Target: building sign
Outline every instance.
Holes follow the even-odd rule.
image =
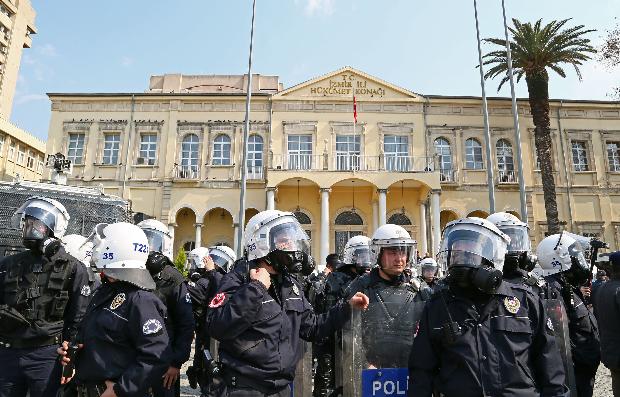
[[[386,95],[386,89],[366,79],[352,74],[343,74],[320,82],[315,85],[310,87],[310,95],[335,96],[353,96],[353,90],[355,90],[355,96],[363,96],[382,97]]]

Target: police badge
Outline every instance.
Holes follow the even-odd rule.
[[[520,307],[520,301],[515,297],[506,297],[503,302],[506,309],[506,310],[512,314],[516,314],[518,311]]]
[[[292,290],[295,295],[298,296],[299,296],[300,292],[298,286],[295,284],[293,284]]]
[[[110,305],[110,309],[113,310],[114,310],[121,306],[124,302],[126,298],[125,294],[124,293],[120,293],[118,294],[117,294]]]

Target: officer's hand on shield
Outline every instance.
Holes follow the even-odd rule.
[[[269,289],[271,282],[270,276],[267,270],[263,268],[259,268],[255,269],[251,269],[250,272],[250,277],[252,280],[256,280],[261,282],[265,287],[265,288]]]
[[[165,374],[162,376],[163,380],[163,384],[165,388],[169,389],[173,388],[172,387],[176,382],[180,375],[180,369],[170,366]]]
[[[111,381],[107,380],[105,382],[106,386],[106,390],[104,392],[100,397],[117,397],[117,395],[114,390],[113,388],[115,383]]]
[[[349,301],[350,306],[354,309],[361,310],[363,310],[367,309],[369,304],[369,300],[368,296],[361,292],[357,292]]]

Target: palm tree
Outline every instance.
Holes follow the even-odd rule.
[[[580,80],[581,76],[579,67],[597,51],[584,36],[595,30],[586,30],[583,25],[562,29],[569,20],[553,21],[543,26],[542,20],[538,20],[534,25],[513,19],[514,27],[509,27],[512,37],[510,44],[514,73],[518,82],[525,76],[528,89],[530,109],[535,127],[535,144],[540,166],[549,234],[559,233],[560,229],[552,164],[549,107],[549,69],[564,78],[566,74],[561,65],[569,64],[573,66]],[[506,40],[490,38],[484,41],[503,47],[484,56],[484,65],[493,65],[485,74],[485,79],[503,76],[498,88],[498,92],[504,84],[509,81],[507,59]]]

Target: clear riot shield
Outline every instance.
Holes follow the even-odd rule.
[[[577,391],[572,356],[570,342],[568,319],[563,303],[558,299],[547,299],[542,302],[544,302],[547,315],[552,324],[554,332],[556,343],[559,349],[565,370],[566,378],[566,384],[570,391],[572,397],[577,397]]]
[[[342,397],[366,397],[407,396],[409,358],[418,323],[425,303],[413,298],[413,294],[406,290],[389,289],[381,291],[371,291],[369,308],[364,311],[354,311],[351,319],[342,331],[342,338],[336,345],[337,370],[336,384],[342,387]]]
[[[303,341],[304,354],[298,364],[296,370],[295,378],[291,386],[291,397],[312,397],[313,364],[312,353],[312,343]]]

